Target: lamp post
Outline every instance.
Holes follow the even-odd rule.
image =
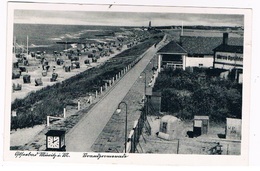
[[[144,87],[144,97],[145,97],[144,102],[145,106],[144,104],[145,108],[145,115],[147,115],[147,113],[148,109],[147,111],[148,105],[148,100],[146,96],[146,72],[141,72],[144,73],[145,77],[144,84],[145,82]],[[145,105],[145,103],[146,103],[146,104]]]
[[[32,128],[34,127],[34,113],[33,115],[34,108],[32,108],[30,109],[31,113],[31,116]]]
[[[117,110],[115,111],[118,113],[122,112],[121,111],[120,105],[123,104],[125,105],[126,109],[125,125],[125,152],[126,154],[127,140],[127,103],[123,101],[119,103],[118,106]]]
[[[144,89],[144,94],[146,97],[146,72],[141,72],[144,73],[145,77],[145,79],[144,84],[145,82]],[[141,76],[140,77],[141,79]]]
[[[146,72],[142,72],[145,74],[145,80],[144,83],[145,81],[144,93],[146,98]]]
[[[14,121],[14,128],[16,132],[18,126],[16,125],[18,125],[17,122],[17,115],[16,111],[12,111],[11,114]]]

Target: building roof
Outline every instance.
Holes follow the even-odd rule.
[[[170,115],[166,115],[162,117],[161,120],[161,124],[162,122],[173,123],[179,121],[180,121],[177,117]]]
[[[187,54],[187,51],[183,48],[177,43],[174,41],[172,41],[170,42],[159,50],[158,53],[162,53],[173,54]]]
[[[241,126],[242,122],[242,120],[241,119],[231,118],[226,118],[226,125],[229,126],[234,125]]]
[[[59,136],[65,134],[66,131],[62,130],[50,130],[44,135],[51,136]]]
[[[226,52],[241,53],[243,53],[243,46],[228,45],[224,45],[222,44],[217,47],[213,49],[213,51]]]
[[[187,54],[196,55],[194,54],[200,55],[198,54],[207,55],[213,55],[213,49],[214,49],[220,45],[222,44],[223,38],[224,37],[205,37],[187,36],[181,36],[180,43],[181,41],[180,45],[189,53]],[[228,40],[228,45],[243,46],[243,37],[229,37]]]
[[[209,116],[203,116],[195,115],[194,118],[194,120],[209,120]]]

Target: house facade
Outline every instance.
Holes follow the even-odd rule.
[[[222,69],[223,69],[232,73],[231,79],[233,79],[237,81],[238,83],[242,83],[243,81],[243,45],[230,45],[229,42],[228,33],[224,33],[223,35],[223,39],[222,44],[213,49],[214,53],[214,55],[213,68]]]
[[[223,36],[223,41],[220,45],[213,49],[214,55],[213,67],[223,69],[230,70],[234,68],[241,69],[243,69],[243,45],[230,45],[228,42],[229,38],[228,37],[228,33],[224,33]]]
[[[239,68],[243,68],[243,37],[234,37],[228,38],[228,33],[224,33],[222,37],[201,37],[203,36],[198,37],[194,36],[181,36],[179,43],[172,41],[170,42],[158,51],[158,68],[165,67],[182,68],[184,71],[186,67],[197,67],[212,68],[229,69],[235,66],[235,67]]]
[[[187,51],[182,48],[179,44],[174,41],[171,41],[157,52],[158,56],[158,68],[160,72],[161,68],[161,67],[166,68],[170,67],[175,69],[179,68],[185,70],[186,66],[186,63]]]

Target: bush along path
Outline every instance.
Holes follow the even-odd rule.
[[[114,79],[118,78],[124,74],[128,69],[136,64],[141,58],[139,58],[148,48],[154,44],[159,42],[162,38],[162,36],[154,36],[149,39],[147,39],[143,42],[121,53],[110,59],[102,65],[98,67],[92,68],[76,75],[60,83],[56,83],[56,84],[52,86],[48,86],[40,90],[33,92],[23,99],[17,99],[12,103],[11,110],[16,111],[17,117],[11,119],[11,129],[16,128],[23,128],[32,126],[44,123],[47,115],[55,116],[59,116],[63,112],[63,108],[68,104],[72,105],[76,103],[77,99],[84,97],[89,93],[93,94],[100,93],[107,88],[108,85],[107,80],[111,80],[114,76]]]
[[[174,71],[170,69],[168,69],[160,73],[156,81],[153,91],[158,91],[162,92],[162,98],[161,109],[163,112],[167,112],[182,119],[186,120],[192,120],[195,115],[203,115],[210,116],[212,122],[217,122],[224,123],[227,117],[233,118],[237,118],[241,119],[242,109],[242,84],[239,84],[231,80],[225,80],[218,78],[213,78],[208,75],[209,69],[194,68],[194,71],[192,72],[177,70]]]

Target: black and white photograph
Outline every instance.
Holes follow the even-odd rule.
[[[247,162],[248,153],[249,95],[251,51],[248,45],[251,39],[250,27],[251,11],[246,9],[204,8],[173,7],[108,5],[29,3],[9,2],[8,7],[9,20],[8,20],[6,89],[5,130],[5,155],[10,159],[21,160],[50,158],[67,161],[75,155],[79,161],[112,159],[119,162],[125,160],[147,156],[148,161],[143,163],[156,162],[162,156],[169,159],[168,165],[176,158],[185,156],[199,160],[213,156],[225,163],[229,162],[226,158],[234,157],[239,162]]]

